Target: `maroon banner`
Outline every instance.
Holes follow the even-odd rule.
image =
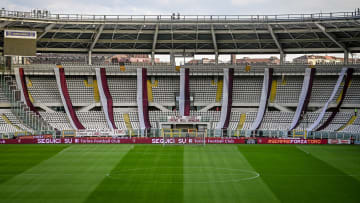
[[[109,90],[106,74],[106,69],[104,68],[100,68],[101,80],[103,90],[107,100],[107,106],[109,119],[112,125],[113,129],[117,129],[114,118],[113,109],[113,100],[111,94]]]
[[[304,104],[303,104],[301,112],[302,112],[299,119],[297,121],[296,125],[292,128],[289,129],[289,131],[290,131],[297,128],[297,127],[300,123],[303,118],[303,116],[307,111],[307,110],[310,100],[312,92],[313,82],[315,77],[316,71],[316,69],[315,68],[311,68],[311,70],[309,84],[306,95]]]
[[[327,144],[327,140],[325,139],[303,139],[291,138],[287,139],[273,138],[256,138],[257,142],[257,144]]]
[[[190,89],[189,80],[190,76],[189,72],[189,68],[185,68],[185,101],[184,112],[184,116],[189,116],[190,114],[190,104],[191,106],[190,99]]]
[[[347,75],[345,79],[345,83],[343,87],[343,90],[341,95],[340,100],[335,109],[333,110],[331,114],[327,119],[321,126],[316,129],[316,131],[320,131],[326,128],[333,120],[337,114],[340,110],[342,104],[346,96],[347,90],[350,85],[351,79],[352,79],[353,71],[354,71],[353,68],[348,68],[347,73]]]
[[[234,70],[233,68],[229,68],[228,86],[228,99],[227,112],[226,117],[223,128],[221,129],[227,129],[229,127],[231,111],[232,107],[233,89],[233,84]]]
[[[77,138],[48,138],[26,139],[0,139],[0,144],[163,144],[165,139],[165,144],[203,144],[203,140],[200,138],[151,138],[145,137],[147,138],[121,138],[103,137],[105,138],[97,137],[81,137]],[[205,144],[245,144],[245,139],[239,138],[205,138]]]
[[[36,114],[40,116],[39,112],[36,109],[31,101],[29,97],[29,95],[26,82],[23,68],[19,68],[19,73],[21,84],[23,90],[22,94],[23,93],[25,100],[26,103],[30,110],[34,112]]]
[[[77,129],[85,129],[83,125],[81,123],[77,116],[71,100],[70,97],[69,93],[65,76],[65,73],[63,68],[59,68],[60,81],[61,89],[63,95],[66,103],[63,105],[67,105],[71,118]]]

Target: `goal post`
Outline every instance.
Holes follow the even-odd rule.
[[[307,131],[305,130],[293,130],[293,133],[292,131],[293,138],[299,137],[302,138],[306,139],[307,137]]]
[[[189,144],[205,146],[206,142],[206,131],[204,132],[200,132],[199,133],[197,129],[176,129],[165,128],[161,129],[162,142],[163,146],[170,145],[178,145]]]

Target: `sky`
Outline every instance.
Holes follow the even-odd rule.
[[[21,0],[2,0],[0,5],[7,10],[15,10],[28,11],[32,9],[45,9],[49,10],[53,13],[103,14],[166,14],[177,13],[191,15],[211,14],[216,15],[248,15],[252,14],[256,15],[273,14],[290,14],[306,13],[354,11],[356,7],[360,7],[359,0],[296,0],[298,1],[290,0],[99,0]]]
[[[262,15],[316,13],[343,12],[353,12],[356,8],[360,8],[360,4],[359,0],[99,0],[17,0],[1,0],[0,7],[7,10],[28,11],[35,9],[47,10],[54,14],[95,14],[118,15],[170,15],[173,13],[179,13],[182,15]],[[250,55],[251,58],[268,57],[271,55]],[[288,60],[298,56],[292,55],[285,58]],[[167,60],[168,57],[160,56],[161,60]],[[228,60],[228,56],[220,59],[224,60]],[[239,59],[248,55],[242,55],[238,57]],[[340,57],[344,57],[341,55],[334,55]],[[182,60],[178,59],[177,63]],[[357,54],[355,57],[359,57]]]

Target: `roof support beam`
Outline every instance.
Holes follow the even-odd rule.
[[[152,46],[151,59],[152,64],[154,65],[155,61],[155,52],[158,36],[159,24],[156,24],[155,31],[154,33]]]
[[[273,39],[259,39],[261,40],[255,39],[226,39],[224,40],[217,40],[217,44],[228,43],[234,43],[234,47],[236,43],[242,44],[247,43],[274,43]],[[155,41],[151,40],[121,39],[99,39],[97,43],[128,43],[147,44],[151,44]],[[71,39],[63,38],[43,38],[37,41],[42,42],[57,42],[66,43],[68,42],[73,43],[77,42],[78,43],[87,43],[91,44],[93,39],[81,39],[75,38]],[[278,39],[279,43],[295,43],[326,42],[333,42],[329,38],[325,37],[325,38],[301,39]],[[187,40],[189,39],[184,40],[180,39],[181,40],[159,40],[159,39],[155,42],[158,44],[167,43],[171,43],[202,44],[211,44],[213,40]],[[340,42],[345,42],[360,41],[360,37],[356,37],[352,38],[336,38]]]
[[[171,34],[172,31],[175,34],[209,34],[212,32],[209,30],[172,30],[174,31],[168,30],[159,30],[159,34]],[[316,28],[311,30],[307,29],[296,29],[278,30],[274,30],[274,34],[283,33],[307,33],[320,32],[322,31]],[[66,29],[62,28],[60,29],[52,29],[48,31],[51,32],[74,33],[96,33],[96,30],[92,29],[83,30],[81,29]],[[357,27],[347,27],[343,28],[339,27],[340,28],[329,28],[325,30],[329,33],[334,32],[358,32],[360,29]],[[118,30],[104,30],[103,33],[114,34],[136,34],[139,32],[136,30]],[[254,30],[232,30],[232,34],[256,34]],[[35,28],[13,28],[12,29],[10,25],[9,29],[43,32],[43,29]],[[264,29],[259,30],[255,30],[258,34],[269,34],[268,30]],[[227,30],[216,30],[215,33],[218,34],[227,34],[230,32]],[[152,34],[155,32],[152,30],[142,30],[142,34]],[[5,28],[0,27],[0,31],[5,30]],[[5,21],[8,22],[10,21]]]
[[[218,49],[217,45],[216,36],[215,34],[213,25],[211,25],[211,32],[213,43],[213,45],[215,53],[215,63],[218,64]]]
[[[94,48],[103,30],[104,26],[104,24],[100,25],[100,26],[91,45],[89,49],[89,51],[92,51]]]
[[[349,63],[349,52],[348,51],[344,51],[344,65],[348,65]]]
[[[37,37],[37,41],[38,40],[45,36],[56,24],[54,23],[52,24],[50,24],[45,27],[44,32],[42,32],[42,34]]]
[[[287,48],[283,50],[286,53],[297,54],[301,54],[305,52],[310,53],[340,53],[344,51],[340,48]],[[273,54],[278,53],[278,49],[266,49],[219,49],[219,53],[227,54],[236,53],[249,54],[258,53],[262,53]],[[95,53],[151,53],[151,49],[119,49],[97,48],[92,50]],[[37,52],[62,52],[60,53],[78,52],[87,53],[89,49],[85,48],[37,48]],[[205,53],[209,54],[214,53],[214,49],[181,49],[177,50],[187,53],[195,53],[196,50],[198,54],[199,53]],[[172,49],[156,49],[156,53],[163,54],[168,54],[172,52],[177,51]],[[360,53],[360,47],[352,47],[348,50],[354,53]],[[2,50],[2,47],[0,47],[0,50]]]
[[[271,26],[272,25],[268,25],[268,29],[270,34],[274,41],[280,53],[280,56],[284,55],[284,52],[280,43],[279,42],[279,41],[274,32]]]
[[[324,35],[325,35],[339,47],[343,49],[345,51],[343,52],[348,52],[347,48],[346,47],[343,43],[339,42],[333,34],[327,32],[325,27],[322,25],[316,22],[314,24],[321,30]]]
[[[89,51],[88,54],[88,65],[92,65],[92,51]]]
[[[0,28],[3,28],[11,23],[11,21],[5,21],[1,23],[0,24]]]

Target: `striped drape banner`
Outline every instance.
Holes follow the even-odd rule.
[[[65,76],[63,68],[54,68],[57,84],[64,108],[68,116],[70,123],[75,130],[78,130],[85,129],[84,127],[79,120],[73,107],[69,94],[68,90]]]
[[[323,107],[320,113],[317,118],[312,125],[307,128],[307,131],[312,131],[317,126],[318,126],[324,117],[324,116],[329,105],[333,100],[335,98],[336,94],[337,93],[340,86],[345,76],[346,71],[347,73],[348,68],[342,68],[341,72],[336,83],[331,95]]]
[[[183,116],[189,116],[190,114],[190,98],[189,79],[189,69],[187,68],[181,68],[180,71],[180,90],[179,105],[180,115]]]
[[[113,108],[113,102],[112,97],[109,90],[106,74],[106,69],[104,68],[96,68],[95,71],[96,71],[96,75],[101,104],[109,127],[111,130],[117,129],[114,119]]]
[[[147,85],[147,69],[145,68],[137,68],[137,98],[138,110],[138,114],[140,125],[140,129],[150,129],[151,127],[149,118],[148,105]]]
[[[301,119],[301,114],[306,112],[309,102],[311,95],[313,82],[316,70],[315,68],[306,68],[301,93],[300,93],[298,105],[291,124],[289,130],[290,131],[296,128],[298,125]]]
[[[22,68],[14,68],[15,73],[15,77],[17,85],[21,93],[21,100],[28,106],[30,110],[34,112],[35,114],[40,115],[39,113],[34,106],[29,97],[29,95],[26,82],[24,73],[24,69]]]
[[[353,71],[354,71],[353,68],[348,68],[346,72],[346,77],[345,82],[343,88],[342,94],[341,95],[340,100],[336,107],[331,114],[327,119],[321,126],[316,129],[316,131],[319,131],[325,129],[332,121],[335,117],[339,111],[342,104],[346,96],[346,93],[352,79]]]
[[[232,104],[233,85],[233,81],[234,69],[232,68],[225,68],[224,70],[223,83],[223,88],[222,103],[220,119],[216,127],[216,129],[227,129],[229,125],[231,112]]]
[[[265,68],[264,72],[264,76],[262,90],[260,102],[259,107],[256,118],[249,130],[257,130],[260,126],[265,114],[268,103],[268,101],[270,94],[272,81],[273,75],[273,69],[271,68]]]

